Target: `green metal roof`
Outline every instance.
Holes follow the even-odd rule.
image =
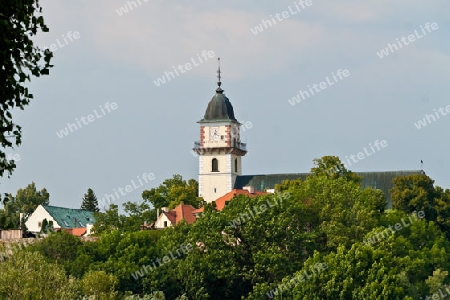
[[[81,228],[86,227],[86,223],[94,224],[95,220],[93,212],[85,210],[79,209],[75,209],[59,207],[47,205],[42,205],[45,209],[53,218],[58,224],[62,228]]]
[[[223,90],[219,87],[216,91],[216,93],[209,102],[203,119],[197,123],[221,122],[238,122],[235,117],[233,108],[228,98],[223,94]]]
[[[388,208],[392,207],[392,203],[389,191],[393,186],[392,180],[398,176],[405,176],[419,174],[426,174],[422,171],[418,170],[413,170],[409,171],[393,171],[371,172],[354,172],[358,175],[363,177],[361,184],[363,188],[370,187],[381,190],[384,194],[388,203]],[[276,184],[280,184],[285,180],[294,180],[299,178],[305,180],[307,176],[311,175],[311,173],[292,173],[290,174],[277,174],[255,175],[245,175],[237,176],[234,186],[235,189],[241,189],[245,186],[251,186],[258,191],[263,191],[267,189],[273,189]]]

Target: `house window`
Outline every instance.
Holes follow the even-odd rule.
[[[164,227],[167,227],[167,221],[164,221]]]
[[[238,170],[238,162],[236,158],[235,160],[235,171],[237,174]]]
[[[38,222],[38,227],[41,227],[42,226],[42,222]]]
[[[218,167],[218,160],[215,158],[213,158],[212,161],[212,172],[219,172]]]

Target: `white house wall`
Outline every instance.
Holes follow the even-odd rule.
[[[164,225],[165,220],[167,223],[167,227],[170,227],[172,226],[172,224],[170,220],[169,221],[168,217],[163,213],[162,212],[155,223],[155,228],[160,228],[158,229],[165,228]]]
[[[53,228],[58,229],[56,228],[61,228],[60,226],[45,209],[42,205],[39,205],[34,212],[30,215],[25,223],[25,224],[28,229],[28,231],[36,233],[41,231],[41,226],[38,224],[42,224],[43,219],[47,219],[48,222],[53,221]]]

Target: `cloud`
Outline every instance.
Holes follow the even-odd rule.
[[[446,4],[440,0],[432,4],[424,4],[418,0],[400,0],[394,3],[388,3],[372,0],[365,2],[351,0],[341,3],[331,1],[317,2],[313,0],[313,5],[256,35],[249,30],[275,14],[287,9],[291,2],[279,3],[262,12],[263,7],[240,9],[231,3],[223,4],[219,7],[203,0],[175,4],[162,0],[140,1],[141,4],[119,17],[116,10],[133,2],[122,0],[97,2],[84,0],[76,4],[58,5],[48,3],[49,10],[59,25],[64,22],[73,24],[52,30],[57,37],[69,30],[80,30],[83,42],[83,49],[93,57],[99,56],[112,64],[143,72],[155,77],[162,76],[165,71],[171,71],[172,67],[189,62],[204,50],[213,50],[216,57],[189,71],[190,76],[198,76],[212,78],[215,74],[217,56],[222,58],[224,79],[239,79],[283,73],[300,64],[314,64],[318,56],[322,62],[329,64],[330,59],[338,60],[361,57],[365,59],[394,38],[407,21],[398,21],[399,16],[409,13],[413,19],[419,12],[434,13]],[[348,28],[348,24],[354,25],[358,22],[358,28]],[[376,28],[369,26],[374,23],[378,24]],[[414,28],[421,24],[409,24]],[[331,55],[331,50],[339,55]],[[397,22],[393,28],[392,22]]]
[[[289,65],[290,58],[309,51],[325,37],[320,27],[303,22],[300,14],[278,24],[255,36],[249,29],[260,24],[261,20],[267,18],[266,14],[241,11],[228,8],[218,10],[211,8],[196,9],[186,4],[173,5],[166,1],[153,1],[146,3],[141,0],[142,5],[120,17],[115,10],[127,2],[116,2],[106,5],[91,2],[85,6],[85,13],[89,15],[95,13],[95,17],[85,17],[89,25],[89,32],[92,36],[94,50],[115,63],[129,64],[150,73],[158,74],[172,70],[172,66],[188,62],[204,50],[214,50],[216,57],[221,56],[229,71],[225,76],[237,78],[254,74],[256,69],[268,72],[277,72]],[[211,69],[200,66],[190,71],[192,75],[211,76]],[[261,61],[268,61],[263,65]]]

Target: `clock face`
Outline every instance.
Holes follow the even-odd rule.
[[[219,128],[217,127],[211,127],[210,130],[210,136],[211,140],[215,141],[219,140],[220,136]]]

